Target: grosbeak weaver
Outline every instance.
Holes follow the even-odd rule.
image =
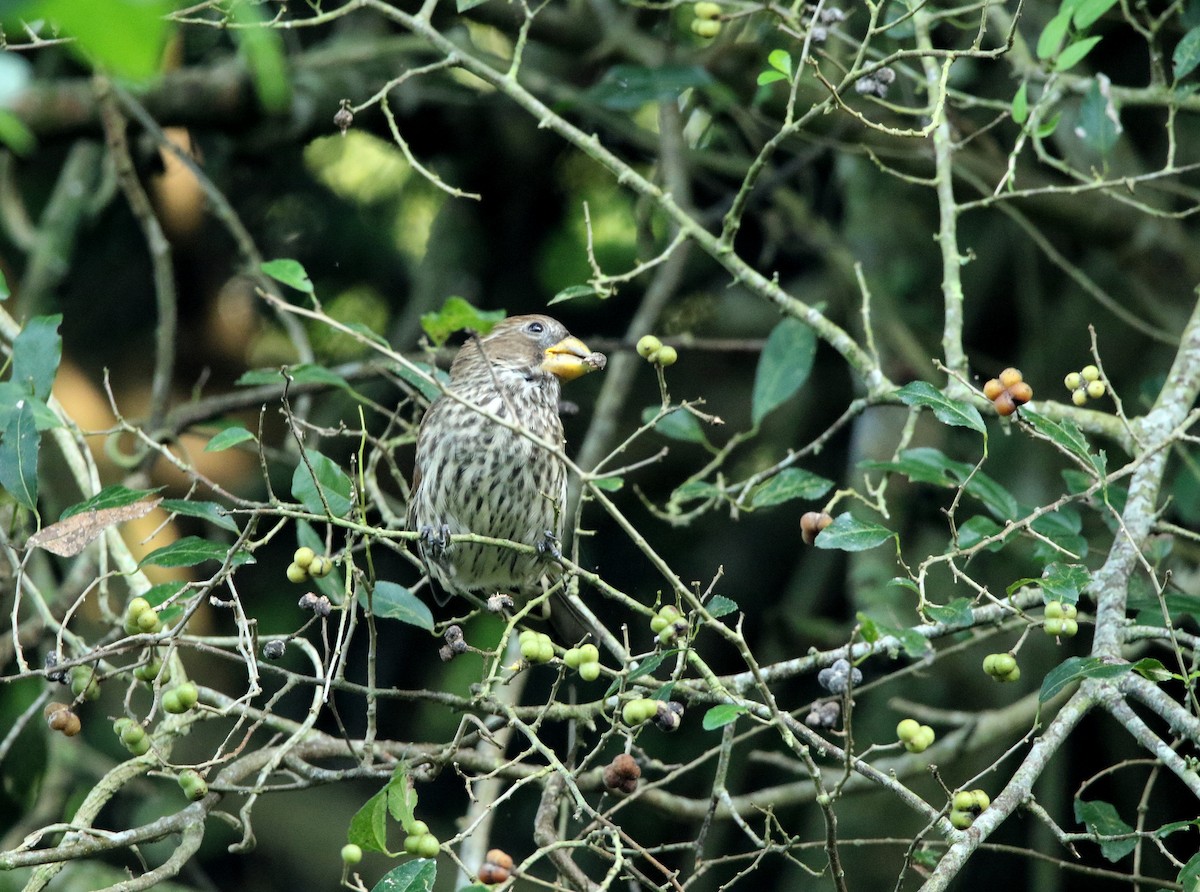
[[[451,594],[503,592],[521,599],[537,594],[546,568],[543,556],[555,553],[562,533],[567,480],[563,459],[521,432],[528,432],[560,452],[565,440],[558,410],[561,383],[605,366],[605,356],[593,353],[557,321],[544,315],[523,315],[501,321],[486,337],[467,340],[452,363],[448,391],[431,404],[420,424],[407,527],[420,533],[418,549],[429,574],[445,591],[434,595],[443,604]],[[525,553],[501,546],[450,541],[452,534],[472,533],[537,546],[537,553]],[[514,430],[481,413],[480,409],[519,428]]]

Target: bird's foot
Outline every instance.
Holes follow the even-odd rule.
[[[550,558],[556,561],[561,561],[562,555],[557,536],[550,530],[544,530],[542,536],[536,544],[537,551],[541,556]]]
[[[443,524],[437,529],[430,525],[422,526],[420,530],[420,540],[422,548],[426,550],[431,558],[437,558],[444,554],[450,543],[450,530],[448,524]]]

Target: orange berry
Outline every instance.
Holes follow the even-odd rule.
[[[998,378],[994,378],[987,381],[984,386],[983,391],[986,398],[990,400],[994,400],[1005,390],[1005,386]]]
[[[1023,380],[1012,385],[1008,388],[1008,392],[1014,402],[1018,405],[1022,405],[1028,402],[1032,399],[1033,391],[1030,385]]]
[[[1006,388],[1010,388],[1014,385],[1023,381],[1023,376],[1019,369],[1010,367],[1003,370],[998,377],[1000,381]]]
[[[1012,415],[1016,409],[1016,404],[1009,393],[1006,390],[993,400],[995,408],[998,414],[1005,417]]]

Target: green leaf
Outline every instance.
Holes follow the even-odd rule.
[[[1058,57],[1055,62],[1055,70],[1061,72],[1067,71],[1084,59],[1101,39],[1100,37],[1090,37],[1075,41],[1067,46]]]
[[[388,793],[386,788],[371,797],[352,818],[347,831],[347,841],[358,845],[365,851],[388,852],[386,841],[386,824],[388,804]]]
[[[210,439],[203,449],[207,452],[216,452],[225,450],[244,442],[258,439],[253,433],[241,426],[233,426],[220,431]]]
[[[774,49],[768,55],[767,61],[769,65],[777,71],[789,78],[792,76],[793,64],[791,56],[788,51],[781,49]]]
[[[957,547],[962,548],[970,548],[983,540],[1003,532],[1003,528],[986,516],[977,514],[958,526],[958,536]],[[986,550],[990,552],[1000,551],[1006,543],[1004,541],[998,540],[987,546]]]
[[[37,146],[37,140],[33,133],[24,122],[12,112],[0,107],[0,143],[16,154],[23,157],[32,154]],[[0,301],[7,298],[7,288],[0,288]]]
[[[704,67],[697,65],[669,65],[653,68],[631,64],[618,64],[609,69],[600,80],[583,94],[592,101],[608,109],[616,111],[635,111],[650,102],[675,101],[685,90],[707,87],[715,81]]]
[[[0,301],[7,300],[11,295],[6,279],[2,270],[0,272]],[[13,54],[5,54],[10,56]]]
[[[35,511],[38,494],[38,479],[37,472],[40,436],[37,430],[33,409],[28,400],[19,400],[11,413],[0,439],[0,483],[19,504],[31,511]]]
[[[833,523],[818,534],[814,542],[817,548],[840,550],[854,552],[866,550],[876,547],[896,537],[893,532],[880,525],[856,519],[850,513],[843,513],[834,519]]]
[[[418,801],[418,796],[406,762],[402,761],[397,764],[384,790],[387,794],[388,812],[406,831],[412,824],[415,818],[415,811]]]
[[[1091,581],[1091,574],[1086,566],[1079,564],[1068,564],[1060,562],[1053,562],[1046,567],[1039,582],[1047,602],[1056,600],[1071,604],[1077,603],[1081,593]]]
[[[67,47],[95,68],[136,81],[147,81],[159,72],[164,49],[175,26],[167,17],[176,5],[168,0],[41,0],[31,11],[55,23],[62,32],[75,38]]]
[[[259,267],[263,273],[281,283],[301,292],[310,294],[314,293],[314,287],[303,266],[297,261],[287,258],[262,262]]]
[[[1031,408],[1025,407],[1022,411],[1022,418],[1038,432],[1062,449],[1082,459],[1090,464],[1094,464],[1095,456],[1091,453],[1088,441],[1076,424],[1069,419],[1055,421],[1048,418]]]
[[[1048,118],[1040,122],[1036,130],[1036,134],[1039,138],[1044,139],[1048,138],[1054,133],[1062,119],[1062,114],[1060,110]]]
[[[914,381],[897,390],[897,397],[906,405],[930,408],[938,420],[947,425],[966,427],[983,434],[986,429],[981,416],[974,406],[962,401],[951,399],[927,382],[921,381]]]
[[[61,358],[62,340],[58,332],[62,319],[61,313],[50,316],[40,316],[29,320],[13,341],[12,366],[12,381],[17,383],[25,393],[44,401],[49,397]]]
[[[427,400],[431,402],[441,395],[441,391],[437,386],[426,378],[404,366],[397,366],[392,369],[398,377],[410,385]],[[423,362],[416,362],[412,364],[422,370],[429,376],[438,380],[445,384],[449,382],[449,375],[442,370]]]
[[[559,291],[548,303],[548,306],[582,297],[593,296],[599,295],[596,288],[590,285],[573,285],[565,288]]]
[[[1088,548],[1087,539],[1080,534],[1082,523],[1078,512],[1068,506],[1040,517],[1031,524],[1032,529],[1058,547],[1071,552],[1081,558],[1086,557]],[[1035,551],[1039,558],[1048,561],[1056,561],[1061,554],[1042,541],[1035,545]]]
[[[701,480],[693,480],[683,484],[674,491],[671,497],[672,501],[681,502],[709,499],[719,495],[721,490],[717,485]]]
[[[215,502],[178,499],[164,499],[160,504],[161,508],[176,514],[203,519],[218,527],[234,533],[240,532],[240,528],[223,506]]]
[[[1109,83],[1105,79],[1103,88],[1098,76],[1087,92],[1081,105],[1076,129],[1085,144],[1102,156],[1106,156],[1115,144],[1120,134],[1123,130],[1115,103],[1112,97]]]
[[[292,89],[284,49],[282,33],[277,29],[269,27],[265,16],[258,4],[243,2],[232,6],[232,17],[236,23],[246,27],[232,29],[232,34],[251,77],[259,103],[268,113],[279,114],[288,111],[292,100]]]
[[[1200,852],[1190,858],[1181,870],[1176,880],[1182,888],[1188,892],[1197,892],[1200,888]]]
[[[779,81],[784,81],[788,80],[787,76],[777,71],[769,70],[764,70],[757,75],[757,85],[764,86]]]
[[[1154,658],[1144,658],[1133,664],[1133,671],[1145,678],[1154,682],[1162,682],[1181,678],[1178,674],[1167,670],[1162,662]]]
[[[1200,63],[1200,26],[1193,28],[1187,32],[1176,46],[1172,58],[1174,79],[1178,81],[1190,74]]]
[[[947,625],[967,627],[974,623],[974,615],[972,609],[972,600],[961,596],[945,606],[930,606],[926,610],[930,617],[936,621]]]
[[[345,390],[352,394],[356,394],[344,377],[322,366],[305,363],[286,366],[286,374],[297,384],[307,384],[324,385]],[[238,386],[252,386],[277,385],[282,382],[284,371],[282,367],[254,369],[242,374],[235,383]]]
[[[293,475],[291,492],[310,513],[324,515],[327,510],[321,500],[323,495],[331,515],[336,518],[344,517],[350,510],[353,504],[351,497],[353,485],[351,480],[336,463],[316,450],[305,449],[305,454],[309,463],[300,462]]]
[[[398,866],[387,873],[372,887],[372,892],[432,892],[436,878],[436,859],[415,859]]]
[[[591,483],[598,489],[609,492],[616,492],[623,488],[625,478],[617,476],[618,477],[605,477],[592,480]]]
[[[721,595],[715,595],[707,602],[706,607],[711,616],[715,618],[719,618],[739,610],[736,601]]]
[[[421,600],[408,589],[396,583],[381,581],[376,584],[368,602],[367,587],[360,587],[358,595],[359,602],[365,610],[370,609],[377,617],[395,619],[429,631],[433,630],[434,623],[431,611]]]
[[[171,544],[154,550],[139,562],[138,567],[150,565],[170,568],[195,566],[207,561],[216,561],[223,564],[229,557],[230,566],[235,567],[249,563],[256,563],[253,555],[245,551],[235,552],[230,559],[228,546],[219,542],[214,542],[195,536],[186,536]]]
[[[1074,27],[1078,30],[1084,30],[1097,21],[1116,4],[1119,0],[1083,0],[1074,9],[1072,20]]]
[[[810,500],[820,498],[834,485],[832,481],[802,469],[788,467],[756,488],[751,498],[751,507],[756,508],[770,507],[795,499],[805,499]]]
[[[64,509],[59,518],[61,520],[86,511],[101,510],[122,507],[142,500],[156,494],[162,488],[148,489],[131,489],[119,484],[114,484],[104,488],[90,498]]]
[[[504,319],[506,314],[503,310],[489,311],[481,311],[459,296],[451,296],[446,299],[441,309],[436,312],[422,314],[420,321],[422,328],[433,344],[440,346],[453,334],[463,329],[482,335],[489,333],[496,323]]]
[[[1067,9],[1062,9],[1044,27],[1036,46],[1036,56],[1042,60],[1049,59],[1057,54],[1069,27],[1071,19],[1071,11]]]
[[[703,730],[715,730],[733,722],[748,711],[745,706],[734,704],[720,704],[709,709],[705,714],[702,721]]]
[[[1020,125],[1024,125],[1029,116],[1028,95],[1028,83],[1023,81],[1011,103],[1011,114],[1015,122]]]
[[[698,419],[691,413],[681,407],[677,407],[672,409],[654,425],[654,430],[665,437],[686,442],[703,443],[707,441]],[[659,407],[649,407],[642,412],[642,424],[648,424],[659,412]]]
[[[1128,834],[1133,834],[1133,828],[1120,819],[1118,812],[1113,805],[1105,801],[1085,801],[1077,798],[1074,803],[1075,820],[1085,824],[1089,833],[1101,836],[1114,836]],[[1102,854],[1111,862],[1115,862],[1133,851],[1139,843],[1135,835],[1130,838],[1121,840],[1100,840],[1099,844]]]
[[[1076,656],[1069,658],[1050,671],[1044,678],[1039,695],[1039,702],[1044,703],[1051,699],[1068,685],[1086,678],[1113,678],[1128,672],[1133,668],[1129,663],[1108,663],[1096,657],[1084,657]]]
[[[923,658],[931,646],[928,640],[915,629],[894,627],[872,619],[860,611],[857,616],[860,633],[865,641],[873,643],[885,637],[895,638],[903,651],[909,656],[916,659]]]
[[[798,319],[786,318],[777,324],[768,337],[757,366],[752,395],[752,421],[757,425],[769,413],[796,393],[807,379],[811,371],[816,350],[816,338],[813,330]]]
[[[950,459],[938,450],[930,447],[920,447],[902,451],[897,461],[879,462],[860,462],[858,467],[871,470],[887,470],[901,473],[915,481],[956,488],[969,479],[965,486],[966,492],[979,500],[996,516],[1002,520],[1017,519],[1020,509],[1016,499],[996,481],[981,471],[974,470],[974,466]]]

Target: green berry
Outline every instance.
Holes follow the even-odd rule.
[[[971,791],[975,798],[975,806],[980,812],[990,806],[990,798],[984,790],[977,789],[972,791]]]
[[[954,793],[952,801],[952,809],[965,811],[975,807],[976,799],[975,795],[973,791],[960,790]]]
[[[658,365],[664,367],[668,367],[676,363],[678,356],[677,351],[669,345],[664,345],[656,354],[653,361]],[[699,24],[715,25],[718,33],[720,29],[720,22],[710,22],[700,21]],[[701,36],[710,36],[702,34]],[[711,36],[715,36],[715,32]]]
[[[927,725],[920,725],[917,731],[913,733],[912,737],[904,741],[904,745],[906,750],[911,753],[918,753],[922,752],[932,745],[935,739],[935,733],[931,727]]]
[[[721,31],[721,22],[714,20],[697,18],[693,20],[690,27],[695,34],[703,38],[708,39],[716,37]]]
[[[588,663],[594,663],[599,661],[599,652],[597,647],[593,644],[583,644],[579,649],[581,656],[581,664]]]
[[[137,743],[126,744],[126,749],[134,756],[141,756],[146,754],[150,749],[150,741],[148,736],[143,735]]]
[[[1086,387],[1087,396],[1091,399],[1098,399],[1104,396],[1106,391],[1105,385],[1102,381],[1096,380],[1088,383]]]
[[[100,697],[100,686],[94,672],[90,667],[78,666],[71,670],[71,690],[74,695],[88,701],[92,701]]]
[[[120,738],[123,745],[131,749],[141,744],[146,738],[146,733],[144,728],[138,724],[130,721],[128,725],[124,726],[119,733]]]
[[[134,724],[131,718],[123,716],[115,720],[113,724],[113,732],[120,737],[125,729],[133,724]]]
[[[660,615],[655,615],[650,621],[650,628],[656,635],[672,624],[669,621]]]
[[[648,360],[661,349],[662,345],[661,340],[653,335],[646,335],[639,339],[636,345],[636,351],[642,357]]]
[[[179,774],[177,781],[181,789],[189,800],[196,801],[204,798],[208,792],[208,785],[202,776],[193,769],[187,769]]]
[[[349,843],[341,848],[341,859],[344,864],[352,866],[361,862],[363,855],[361,847],[355,844]]]
[[[416,853],[419,857],[429,859],[436,858],[440,849],[440,844],[437,838],[431,834],[426,834],[419,839]]]
[[[313,559],[308,569],[311,576],[318,578],[323,578],[327,576],[331,573],[333,566],[332,561],[326,557],[318,556]]]
[[[1083,378],[1079,372],[1071,372],[1064,378],[1064,385],[1068,391],[1074,391],[1080,388],[1083,384]]]
[[[1084,381],[1091,382],[1098,380],[1100,376],[1100,373],[1098,367],[1094,365],[1087,365],[1079,372]]]
[[[1063,619],[1045,619],[1043,627],[1044,631],[1048,636],[1057,637],[1061,635],[1063,628]]]
[[[199,695],[197,687],[192,682],[186,682],[179,685],[174,689],[179,701],[185,710],[191,709],[197,704]]]
[[[530,640],[520,643],[520,651],[523,658],[527,661],[532,662],[536,661],[541,651],[540,643],[535,640]]]
[[[161,619],[155,611],[151,610],[141,613],[137,618],[136,623],[140,632],[150,634],[156,633],[161,630],[162,626]]]
[[[539,649],[537,658],[537,662],[542,663],[548,663],[554,659],[554,649],[551,642],[548,640],[539,643]]]
[[[661,630],[658,635],[658,640],[663,644],[668,644],[674,640],[677,636],[677,631],[674,625],[672,624]]]
[[[163,693],[162,698],[162,706],[165,712],[172,714],[182,714],[188,710],[183,707],[176,690],[172,689]]]
[[[307,569],[312,563],[315,557],[315,553],[313,549],[306,546],[302,546],[295,551],[293,557],[293,562],[302,568]]]
[[[581,679],[588,682],[594,681],[599,677],[601,670],[601,664],[597,661],[583,663],[578,667],[578,672]]]
[[[630,701],[623,706],[622,717],[626,724],[633,726],[640,725],[656,713],[655,701],[642,698]]]
[[[573,648],[566,650],[563,656],[563,661],[570,669],[578,669],[583,661],[581,649]]]
[[[1010,653],[995,653],[987,655],[983,662],[983,669],[985,673],[995,678],[1000,679],[1009,675],[1014,671],[1018,671],[1015,657]]]
[[[721,8],[719,4],[714,2],[696,2],[693,7],[694,15],[699,19],[714,19],[721,14]]]
[[[420,841],[424,837],[410,834],[405,837],[403,846],[404,850],[407,854],[414,855],[416,854]]]
[[[1064,615],[1063,605],[1061,601],[1050,601],[1045,604],[1044,615],[1046,619],[1061,619]]]
[[[141,681],[149,683],[153,682],[163,670],[163,664],[160,658],[155,657],[148,662],[138,666],[132,671],[135,678]],[[163,677],[164,682],[169,677],[169,673]]]
[[[429,834],[429,829],[427,823],[419,820],[414,820],[406,829],[407,833],[411,836],[419,838]]]
[[[963,830],[969,829],[974,823],[975,817],[971,812],[954,809],[949,814],[949,818],[950,822],[956,829]]]
[[[1088,399],[1086,390],[1083,388],[1075,390],[1072,394],[1072,401],[1074,405],[1081,407],[1085,405]]]
[[[305,582],[310,578],[308,569],[296,563],[291,563],[287,568],[286,573],[287,579],[294,584],[299,584]]]
[[[149,602],[145,598],[139,597],[135,597],[128,604],[126,610],[126,616],[136,621],[137,617],[146,612],[153,609]]]
[[[915,720],[911,718],[907,718],[900,721],[896,728],[896,734],[899,740],[904,741],[908,741],[913,739],[920,729],[920,724]]]

